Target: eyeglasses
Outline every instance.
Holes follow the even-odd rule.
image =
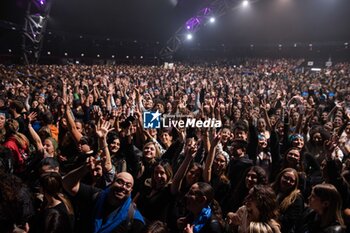
[[[132,189],[133,185],[132,183],[126,182],[123,180],[119,178],[115,180],[115,182],[118,186],[125,187],[125,189],[130,190]]]

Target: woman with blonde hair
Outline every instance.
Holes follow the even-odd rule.
[[[281,231],[284,233],[295,232],[297,227],[297,223],[301,216],[304,208],[304,201],[300,191],[298,188],[299,180],[298,172],[292,168],[286,168],[280,172],[277,176],[275,182],[271,185],[277,195],[278,209],[280,215],[278,219],[281,225]]]

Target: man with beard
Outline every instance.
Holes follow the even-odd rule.
[[[130,232],[142,232],[144,225],[144,219],[134,205],[131,198],[131,192],[133,188],[134,181],[132,175],[126,172],[122,172],[115,175],[114,181],[109,188],[103,190],[90,186],[84,184],[80,182],[81,178],[84,176],[100,162],[91,157],[87,160],[87,163],[66,175],[63,180],[64,187],[67,192],[74,197],[77,202],[78,211],[76,211],[77,224],[76,231],[79,232],[90,232],[99,233],[118,232],[123,233]]]

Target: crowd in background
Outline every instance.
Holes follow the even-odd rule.
[[[350,221],[350,63],[338,63],[316,72],[305,68],[305,60],[279,59],[243,59],[235,65],[209,64],[194,66],[175,63],[174,67],[111,65],[66,65],[0,66],[0,232],[178,232],[297,233],[346,232]],[[144,112],[158,112],[164,114],[199,119],[215,119],[222,122],[222,128],[187,128],[175,127],[152,129],[144,128]]]

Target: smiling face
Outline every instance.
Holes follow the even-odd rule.
[[[226,128],[225,127],[222,131],[221,136],[221,142],[227,142],[231,135],[231,133],[230,129]]]
[[[213,162],[213,169],[214,173],[219,174],[222,172],[224,172],[226,170],[227,164],[225,156],[221,155],[223,154],[218,154],[215,158]]]
[[[168,183],[169,177],[167,175],[165,170],[163,166],[159,165],[157,165],[154,169],[153,175],[153,179],[155,184],[155,188],[157,189],[161,189],[162,188]]]
[[[161,142],[165,145],[168,146],[170,146],[172,142],[172,136],[170,136],[168,132],[163,132],[160,137]]]
[[[297,149],[302,149],[304,145],[304,140],[303,138],[298,136],[299,137],[295,137],[292,142],[292,146],[295,147],[299,148]]]
[[[245,183],[247,188],[250,189],[255,185],[257,184],[258,180],[258,176],[256,172],[252,170],[250,170],[247,174],[245,179]]]
[[[295,149],[292,149],[287,153],[286,158],[288,162],[288,163],[293,164],[298,164],[300,160],[300,154],[299,150]]]
[[[152,143],[147,143],[144,147],[143,152],[143,156],[146,161],[149,161],[155,158],[156,156],[156,148],[154,144],[154,143],[150,142]]]
[[[45,150],[50,156],[54,156],[55,153],[55,149],[51,140],[47,139],[45,139],[44,142],[43,146]]]
[[[293,172],[291,171],[287,171],[283,173],[280,179],[280,188],[283,193],[287,193],[294,189],[294,188],[296,184],[297,178]]]
[[[258,123],[257,127],[259,132],[264,132],[266,129],[266,123],[264,119],[262,118],[261,117],[258,121]]]
[[[108,200],[109,204],[114,206],[117,205],[122,201],[128,198],[131,193],[133,186],[134,182],[133,178],[130,173],[125,172],[121,172],[116,175],[114,181],[110,187],[110,191],[109,193]]]
[[[119,138],[114,139],[110,144],[109,147],[110,147],[110,151],[113,153],[117,153],[119,151],[120,147],[120,142]]]

